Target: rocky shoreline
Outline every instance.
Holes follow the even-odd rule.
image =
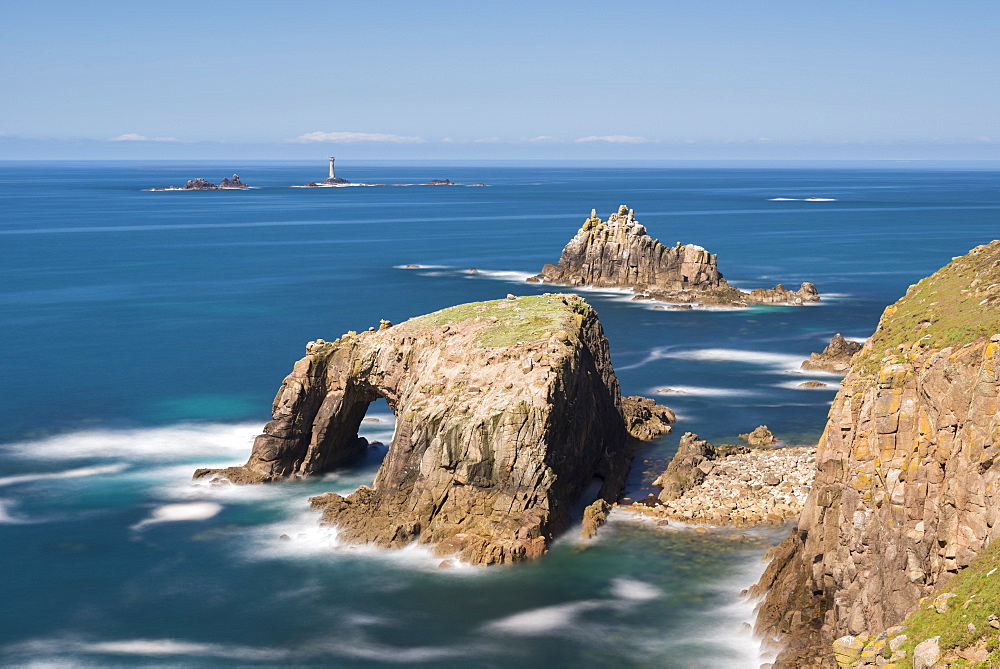
[[[664,473],[653,484],[663,489],[658,497],[651,495],[630,505],[629,509],[643,516],[660,519],[682,521],[687,523],[749,527],[757,525],[780,525],[798,516],[802,509],[815,476],[816,447],[804,446],[770,448],[732,445],[715,446],[688,432],[683,436],[678,452]]]

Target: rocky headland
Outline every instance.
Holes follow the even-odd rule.
[[[694,244],[666,246],[649,236],[645,227],[635,219],[633,211],[623,205],[604,222],[594,210],[563,250],[558,264],[546,264],[540,274],[530,277],[528,281],[563,285],[630,289],[637,294],[635,299],[651,299],[664,302],[741,306],[756,304],[800,304],[819,301],[819,293],[812,283],[803,283],[797,291],[786,290],[781,283],[770,289],[755,289],[747,293],[729,285],[719,270],[717,256]]]
[[[845,339],[841,334],[837,333],[823,351],[818,353],[814,352],[800,367],[804,370],[824,371],[833,373],[844,374],[849,370],[852,357],[862,349],[862,344]]]
[[[328,492],[311,500],[323,513],[324,522],[337,525],[341,540],[398,548],[414,542],[433,544],[437,552],[477,564],[513,562],[542,555],[550,541],[573,522],[572,508],[599,498],[612,503],[619,497],[633,454],[632,438],[648,439],[669,430],[674,414],[644,398],[622,398],[608,355],[608,344],[595,311],[577,295],[543,295],[461,305],[392,325],[386,321],[364,333],[349,332],[333,342],[311,341],[274,399],[273,417],[255,443],[245,466],[195,472],[197,478],[224,479],[234,483],[255,483],[320,474],[357,460],[368,446],[356,433],[370,403],[381,396],[397,416],[395,435],[372,487],[363,486],[347,497]]]
[[[223,178],[219,184],[215,184],[202,178],[198,178],[190,180],[183,186],[179,187],[153,188],[148,190],[158,191],[175,190],[207,190],[230,189],[248,189],[252,187],[241,181],[239,175],[233,174],[231,178]]]
[[[775,667],[835,667],[899,661],[927,667],[937,661],[936,653],[965,652],[962,646],[978,640],[989,650],[981,632],[996,633],[986,614],[1000,612],[996,588],[981,617],[971,608],[952,637],[925,627],[907,630],[908,639],[900,640],[899,624],[917,612],[923,597],[963,582],[962,573],[1000,534],[1000,508],[993,499],[1000,482],[1000,280],[1000,240],[976,248],[909,288],[905,296],[885,310],[875,333],[857,354],[835,399],[818,449],[816,479],[796,528],[770,555],[771,561],[755,592],[767,594],[760,605],[756,630],[783,646]],[[906,647],[925,653],[918,662]]]
[[[810,447],[767,448],[725,444],[716,446],[687,432],[682,438],[677,452],[665,471],[652,484],[662,489],[658,496],[648,498],[628,507],[632,511],[648,517],[702,524],[744,527],[764,524],[781,525],[800,513],[815,474],[815,449]]]

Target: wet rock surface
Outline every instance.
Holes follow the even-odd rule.
[[[564,248],[558,264],[546,264],[541,272],[527,281],[577,286],[627,288],[639,293],[638,298],[679,303],[693,303],[738,306],[779,303],[796,304],[819,301],[818,291],[811,283],[805,283],[796,291],[787,290],[780,284],[772,289],[757,289],[747,293],[729,285],[719,270],[717,256],[694,244],[666,246],[649,236],[645,227],[636,220],[633,211],[622,205],[604,221],[594,211]]]
[[[571,510],[596,483],[598,498],[613,503],[620,493],[633,453],[629,431],[648,437],[669,428],[663,421],[670,411],[645,401],[623,403],[608,353],[608,345],[595,311],[577,295],[544,295],[462,305],[393,325],[386,321],[364,333],[350,332],[333,342],[312,341],[275,397],[272,420],[256,440],[247,464],[220,470],[198,470],[195,477],[224,478],[236,483],[261,482],[320,474],[357,460],[367,445],[356,433],[370,402],[384,397],[397,417],[395,435],[372,487],[363,486],[348,497],[327,492],[310,500],[327,522],[337,525],[344,540],[398,548],[414,542],[435,544],[437,552],[477,564],[512,562],[542,555],[551,539],[571,524]]]

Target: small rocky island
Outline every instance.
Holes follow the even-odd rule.
[[[842,374],[846,374],[850,367],[851,360],[855,353],[862,349],[862,344],[845,339],[841,334],[837,333],[821,353],[812,353],[809,359],[803,362],[801,366],[802,370],[821,371]]]
[[[219,184],[212,183],[202,178],[198,178],[190,180],[183,186],[179,187],[153,188],[147,190],[157,191],[180,190],[208,190],[231,189],[249,189],[251,187],[240,180],[240,178],[237,174],[233,174],[231,178],[223,178]]]
[[[451,181],[446,178],[444,179],[432,179],[429,181],[420,185],[440,185],[457,186],[461,184]],[[482,183],[478,185],[483,185]]]
[[[396,416],[396,432],[372,487],[363,486],[347,497],[328,492],[310,500],[323,514],[323,521],[338,526],[340,540],[397,548],[416,542],[434,545],[437,553],[484,565],[518,561],[543,555],[550,541],[574,522],[573,509],[597,500],[612,504],[620,495],[632,459],[634,439],[651,439],[669,430],[674,413],[646,398],[623,398],[609,358],[608,344],[595,310],[578,296],[547,294],[460,305],[393,325],[386,321],[364,333],[349,332],[335,341],[311,341],[274,399],[272,418],[256,441],[246,465],[217,470],[199,469],[194,477],[254,483],[321,474],[356,461],[369,446],[357,433],[370,402],[384,397]]]
[[[794,292],[780,284],[770,289],[755,289],[747,293],[729,285],[718,268],[717,256],[697,245],[677,243],[674,247],[667,247],[649,236],[645,227],[635,220],[633,211],[622,205],[605,222],[598,217],[595,209],[563,250],[558,264],[546,264],[539,275],[531,277],[527,281],[565,285],[630,289],[637,293],[635,299],[651,299],[664,302],[741,306],[756,304],[800,304],[820,301],[820,295],[812,283],[804,283]]]

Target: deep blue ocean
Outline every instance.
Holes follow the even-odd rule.
[[[787,530],[761,531],[742,541],[696,531],[666,532],[617,514],[596,541],[584,543],[569,533],[540,561],[511,567],[438,569],[439,559],[420,546],[396,552],[341,546],[308,508],[307,496],[328,490],[346,493],[373,480],[382,449],[361,466],[308,482],[249,487],[214,487],[190,481],[196,466],[241,464],[269,414],[273,395],[308,341],[397,321],[463,302],[559,290],[522,281],[552,261],[594,207],[602,218],[626,203],[656,239],[700,244],[716,254],[729,281],[745,289],[813,281],[824,297],[821,305],[730,310],[658,310],[616,292],[583,292],[600,313],[624,393],[653,395],[679,413],[674,432],[639,453],[626,496],[644,497],[687,430],[719,444],[764,423],[789,444],[812,444],[822,429],[839,377],[795,371],[836,332],[859,339],[871,334],[882,310],[913,283],[974,246],[999,237],[1000,165],[929,163],[595,166],[508,164],[338,163],[338,176],[385,187],[296,189],[288,186],[326,177],[326,161],[304,162],[0,162],[0,367],[4,386],[0,429],[0,665],[100,666],[752,667],[758,664],[758,644],[746,629],[753,607],[739,595],[762,571],[761,555]],[[255,191],[147,192],[200,176],[216,182],[236,171]],[[364,435],[389,442],[393,419],[388,407],[373,405]],[[486,188],[417,186],[433,177],[490,185]],[[828,384],[817,391],[797,387],[808,379]]]

